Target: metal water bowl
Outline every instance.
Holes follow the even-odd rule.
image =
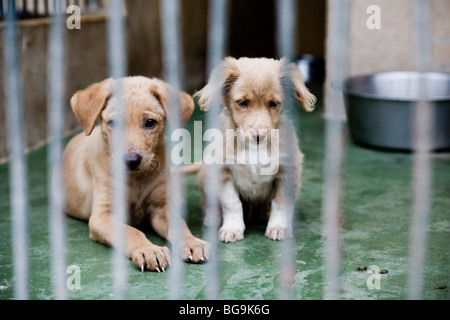
[[[428,101],[428,105],[434,107],[434,114],[432,122],[431,143],[431,149],[435,150],[444,149],[450,149],[450,73],[434,72],[385,72],[364,76],[360,76],[347,79],[344,85],[344,89],[349,128],[352,139],[358,143],[374,147],[403,150],[412,150],[414,145],[413,136],[413,124],[414,108],[417,101]]]

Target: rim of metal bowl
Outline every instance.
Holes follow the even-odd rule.
[[[410,97],[375,93],[362,91],[352,88],[352,84],[356,82],[365,81],[370,81],[371,78],[380,77],[386,77],[390,75],[400,75],[405,76],[409,75],[417,78],[421,75],[435,77],[439,77],[449,82],[449,89],[450,87],[450,73],[437,71],[417,72],[419,71],[390,71],[386,72],[382,72],[364,75],[356,76],[348,78],[344,81],[343,90],[344,93],[350,95],[367,98],[383,100],[406,101],[414,102],[415,101],[441,101],[450,100],[450,91],[445,95],[435,95],[431,96],[427,95],[422,97]]]

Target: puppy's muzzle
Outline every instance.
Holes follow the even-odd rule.
[[[252,139],[258,144],[266,139],[267,134],[267,130],[263,129],[252,129],[251,132]]]
[[[127,153],[125,156],[125,163],[128,169],[128,170],[133,171],[137,170],[142,161],[142,157],[139,154],[135,153]]]

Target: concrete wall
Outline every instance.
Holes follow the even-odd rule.
[[[275,0],[230,0],[229,21],[227,48],[227,55],[238,57],[242,56],[259,57],[276,57]],[[127,6],[128,13],[127,26],[128,35],[129,73],[150,76],[162,76],[159,0],[133,0],[132,5]],[[181,19],[184,65],[184,86],[187,91],[193,91],[200,88],[204,85],[207,76],[205,72],[207,51],[208,1],[204,0],[181,0]],[[325,0],[299,0],[298,5],[298,22],[296,28],[297,36],[295,50],[295,55],[299,56],[304,53],[309,53],[324,56],[325,12]]]
[[[350,57],[349,71],[350,75],[359,75],[385,71],[402,70],[415,70],[413,34],[413,0],[359,0],[352,2],[350,41],[349,53]],[[431,58],[429,69],[435,71],[445,71],[450,72],[450,0],[430,0],[431,28]],[[370,30],[366,26],[366,22],[370,14],[365,13],[369,5],[376,5],[380,7],[381,29]]]
[[[161,51],[160,9],[159,4],[159,0],[134,0],[131,2],[126,2],[127,6],[127,16],[128,64],[128,71],[129,75],[142,75],[150,77],[163,77],[163,71]],[[192,91],[199,88],[203,83],[205,78],[207,29],[207,14],[208,2],[204,0],[181,0],[181,20],[180,24],[181,28],[182,44],[184,63],[184,70],[182,70],[182,75],[184,79],[184,89],[188,91]]]
[[[44,143],[47,138],[47,50],[49,19],[24,20],[19,22],[19,30],[17,43],[20,62],[19,78],[22,90],[21,97],[23,108],[23,126],[26,137],[26,148],[34,148]],[[74,91],[83,88],[87,84],[99,81],[107,76],[105,28],[105,20],[103,15],[91,15],[82,19],[82,30],[71,30],[66,33],[66,87],[65,98],[66,102],[65,125],[65,130],[67,134],[79,129],[79,125],[72,112],[69,104],[69,100]],[[7,153],[5,108],[6,100],[4,89],[4,67],[3,50],[0,50],[0,159],[6,157]],[[0,41],[3,49],[3,25],[0,25]]]

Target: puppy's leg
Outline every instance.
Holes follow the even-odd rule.
[[[222,216],[223,222],[222,226],[219,230],[219,237],[220,241],[225,242],[235,242],[244,238],[245,223],[243,217],[243,209],[241,201],[239,195],[234,186],[231,180],[227,180],[224,185],[222,191],[220,195],[220,200],[222,212]]]
[[[273,240],[282,240],[289,237],[292,237],[292,228],[291,226],[293,213],[294,209],[293,205],[288,205],[285,203],[278,203],[274,199],[271,204],[271,208],[270,215],[267,227],[265,232],[265,236]]]
[[[153,271],[164,271],[170,264],[170,253],[168,247],[160,247],[153,244],[146,238],[145,234],[137,229],[127,225],[125,225],[126,243],[126,254],[141,271],[145,269]],[[89,221],[90,236],[92,240],[102,243],[109,246],[113,246],[114,238],[114,228],[112,215],[111,217],[109,207],[106,203],[105,205],[94,205],[94,209]]]
[[[182,243],[182,258],[187,262],[199,263],[206,262],[211,256],[211,249],[209,243],[194,236],[192,234],[185,221],[181,219],[180,221],[181,225]],[[151,208],[150,222],[154,230],[162,237],[173,243],[174,239],[173,232],[170,227],[171,225],[168,216],[168,210],[166,206],[161,207],[155,207]]]
[[[290,191],[286,189],[286,177],[282,175],[276,191],[275,196],[271,203],[271,207],[269,221],[266,229],[265,236],[273,240],[282,240],[289,237],[292,237],[292,220],[294,209],[295,199],[297,198],[299,191],[299,185],[297,182],[294,186],[294,195],[289,195],[285,194]],[[296,171],[296,173],[299,178],[299,174]]]

